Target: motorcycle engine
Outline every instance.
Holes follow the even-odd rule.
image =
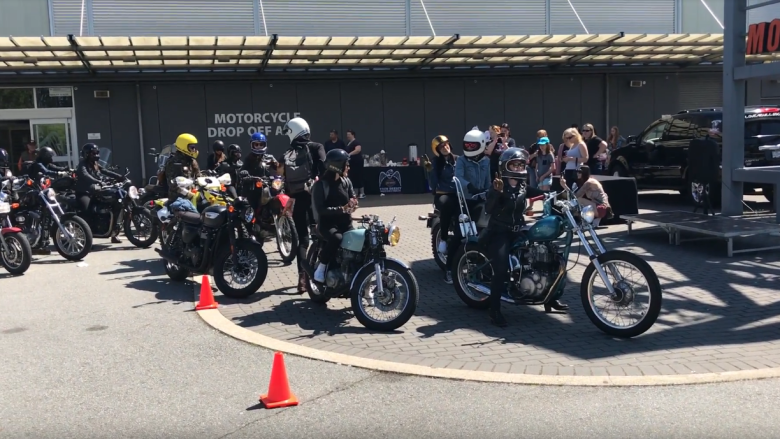
[[[89,211],[89,216],[91,217],[90,226],[92,229],[94,235],[98,235],[100,236],[105,235],[109,232],[113,219],[113,213],[110,205],[100,204],[101,205],[92,206]]]
[[[347,283],[348,279],[351,278],[353,265],[358,259],[360,253],[340,248],[336,260],[339,265],[338,267],[333,264],[332,263],[326,274],[326,285],[330,288],[337,288]]]
[[[191,265],[196,266],[200,265],[202,255],[200,229],[199,227],[187,224],[180,224],[181,230],[181,244],[182,242],[181,256]]]
[[[516,287],[512,289],[511,294],[515,299],[528,300],[537,300],[547,293],[549,288],[553,283],[558,275],[559,267],[556,247],[550,243],[537,243],[530,247],[524,254],[525,264],[521,266],[515,257],[512,263],[512,284]]]
[[[33,248],[37,248],[47,231],[41,223],[41,217],[37,213],[28,211],[14,215],[14,225],[22,229],[28,241]]]

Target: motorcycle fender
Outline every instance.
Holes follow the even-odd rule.
[[[282,209],[284,209],[286,206],[290,198],[288,195],[284,194],[279,194],[277,197],[277,198],[281,204]]]
[[[377,261],[384,266],[384,261],[392,261],[399,264],[406,269],[411,271],[411,268],[404,262],[400,260],[395,258],[388,257],[370,261],[370,262],[362,266],[353,276],[352,281],[350,285],[350,290],[354,288],[356,279],[358,278],[360,274],[367,270],[374,271],[374,265]]]
[[[22,229],[17,227],[4,227],[1,232],[3,236],[4,235],[5,235],[13,233],[18,233],[22,232]]]

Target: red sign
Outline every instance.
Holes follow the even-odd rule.
[[[775,52],[780,50],[780,19],[775,19],[770,22],[766,22],[751,24],[748,31],[746,54],[751,55]]]

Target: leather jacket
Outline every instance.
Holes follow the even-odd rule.
[[[104,181],[103,176],[110,177],[117,180],[124,179],[122,175],[105,169],[96,163],[94,165],[89,163],[85,160],[81,160],[76,170],[77,178],[75,188],[76,193],[92,193],[102,185]]]
[[[235,187],[239,187],[239,170],[243,167],[244,163],[240,159],[236,161],[229,160],[225,160],[220,163],[216,166],[215,170],[218,176],[220,176],[226,173],[230,175],[231,179],[231,185]]]
[[[200,170],[196,160],[177,151],[167,161],[165,167],[165,175],[169,186],[168,203],[171,203],[183,195],[184,191],[179,188],[175,181],[177,177],[182,176],[186,178],[193,179],[200,176]]]
[[[349,178],[343,177],[336,182],[331,182],[324,179],[319,179],[312,187],[312,202],[315,219],[318,225],[323,222],[330,223],[337,223],[343,221],[350,222],[351,214],[347,213],[342,210],[342,206],[327,206],[327,197],[331,191],[338,190],[338,185],[345,188],[349,199],[356,198],[353,186]]]
[[[30,177],[34,179],[38,179],[44,176],[56,176],[59,172],[63,172],[68,169],[65,167],[61,167],[52,163],[47,165],[37,161],[34,161],[30,166],[27,173]]]
[[[493,230],[508,230],[516,226],[521,226],[525,224],[525,220],[524,213],[526,209],[526,198],[533,197],[548,193],[537,188],[529,187],[523,182],[519,183],[516,187],[512,188],[505,178],[503,191],[499,192],[492,188],[488,191],[487,200],[485,207],[486,213],[490,215],[489,223],[487,228]]]

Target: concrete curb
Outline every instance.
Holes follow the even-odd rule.
[[[320,350],[268,337],[239,326],[222,315],[219,309],[195,311],[207,325],[227,335],[239,340],[268,349],[312,359],[372,370],[418,376],[468,381],[537,385],[572,386],[654,386],[717,383],[780,377],[780,368],[770,368],[757,370],[694,374],[642,376],[633,377],[625,376],[561,376],[517,374],[450,369],[391,362],[365,358]],[[194,304],[198,301],[200,280],[194,280],[196,284],[194,299]]]

